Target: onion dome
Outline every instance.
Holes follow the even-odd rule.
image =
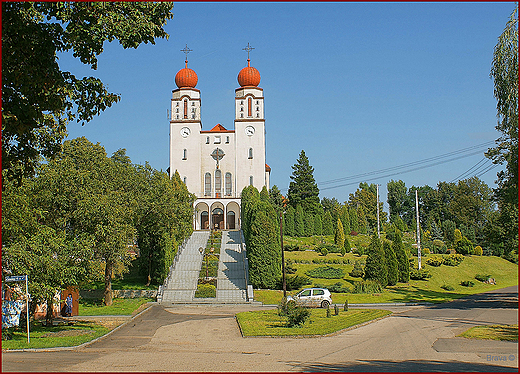
[[[250,60],[248,57],[248,66],[243,68],[239,73],[237,79],[241,87],[252,86],[256,87],[259,85],[261,77],[259,71],[255,68],[250,66]]]
[[[198,79],[197,75],[194,70],[191,69],[187,67],[187,65],[188,61],[186,59],[185,64],[185,68],[182,69],[176,74],[175,78],[175,82],[179,89],[180,88],[193,88],[197,85]]]

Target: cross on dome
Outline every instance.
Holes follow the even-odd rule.
[[[250,57],[250,51],[251,51],[256,48],[250,46],[249,41],[248,44],[245,48],[242,49],[246,51],[247,51],[248,55],[248,65],[249,67]]]
[[[189,49],[187,45],[187,43],[185,47],[185,48],[181,50],[180,51],[184,52],[186,56],[186,59],[185,62],[187,68],[188,59],[188,56],[189,52],[194,51],[190,49]]]

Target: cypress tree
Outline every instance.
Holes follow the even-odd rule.
[[[396,285],[399,278],[398,264],[396,256],[394,251],[392,247],[392,243],[388,240],[384,240],[383,247],[385,254],[387,269],[387,283],[391,286]]]
[[[358,206],[360,207],[357,210],[358,220],[358,224],[359,232],[365,234],[367,234],[368,223],[366,217],[364,210],[362,206]]]
[[[265,185],[264,185],[260,193],[260,199],[263,201],[270,202],[269,193]]]
[[[345,250],[344,246],[345,240],[344,229],[341,221],[338,217],[336,226],[334,242],[338,248],[339,248],[343,256],[344,254],[345,256]]]
[[[320,214],[316,214],[314,218],[314,234],[317,235],[322,235],[323,231],[321,216]]]
[[[334,231],[332,219],[330,212],[326,211],[323,218],[323,235],[333,235],[334,233]]]
[[[250,242],[247,247],[248,251],[249,269],[249,279],[254,288],[275,288],[277,280],[281,275],[281,255],[279,239],[277,227],[264,211],[260,209],[254,215],[250,230]]]
[[[356,208],[350,206],[349,211],[350,227],[351,231],[359,232],[359,228],[357,211]]]
[[[345,236],[345,244],[344,242],[345,253],[350,253],[351,249],[351,246],[347,236]]]
[[[298,205],[296,209],[295,218],[295,236],[301,237],[304,236],[304,216],[303,209],[301,205]]]
[[[387,273],[385,256],[380,239],[378,238],[377,233],[372,235],[371,241],[368,248],[368,254],[366,260],[365,270],[365,274],[364,279],[369,279],[377,281],[384,287],[387,285]]]
[[[343,205],[340,210],[340,219],[341,219],[344,230],[344,234],[347,235],[349,235],[351,231],[350,224],[350,220],[349,216],[348,207],[345,205]]]
[[[310,213],[305,213],[304,216],[304,236],[309,237],[313,235],[314,233],[314,218],[312,214]]]
[[[410,271],[409,266],[408,256],[404,248],[402,241],[402,234],[397,228],[394,235],[394,239],[392,243],[392,248],[396,256],[397,261],[398,265],[399,279],[400,282],[405,282],[405,283],[409,281],[409,275]]]
[[[285,224],[283,229],[284,231],[284,235],[291,236],[295,236],[295,226],[294,228],[295,220],[295,209],[291,206],[289,206],[285,214]]]

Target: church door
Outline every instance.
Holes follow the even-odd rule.
[[[224,211],[220,208],[215,208],[212,213],[212,229],[223,229],[224,227]]]
[[[201,214],[201,229],[209,229],[209,214],[207,211],[203,211]]]
[[[235,214],[233,211],[229,211],[227,214],[227,229],[234,230],[235,228]]]

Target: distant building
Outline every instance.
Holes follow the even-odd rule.
[[[185,67],[176,74],[175,81],[178,88],[172,91],[170,123],[170,177],[177,171],[191,193],[195,194],[197,198],[194,204],[194,230],[215,229],[239,229],[241,220],[240,213],[240,195],[243,188],[251,184],[260,190],[265,186],[269,189],[270,167],[266,164],[265,147],[264,90],[258,86],[260,82],[260,72],[250,65],[249,52],[252,48],[247,45],[248,56],[247,65],[237,74],[240,87],[235,90],[235,111],[234,130],[229,130],[221,124],[217,124],[210,130],[203,131],[201,119],[201,93],[196,87],[198,78],[194,70],[188,68],[188,61],[186,56]],[[186,55],[190,51],[186,48]]]

